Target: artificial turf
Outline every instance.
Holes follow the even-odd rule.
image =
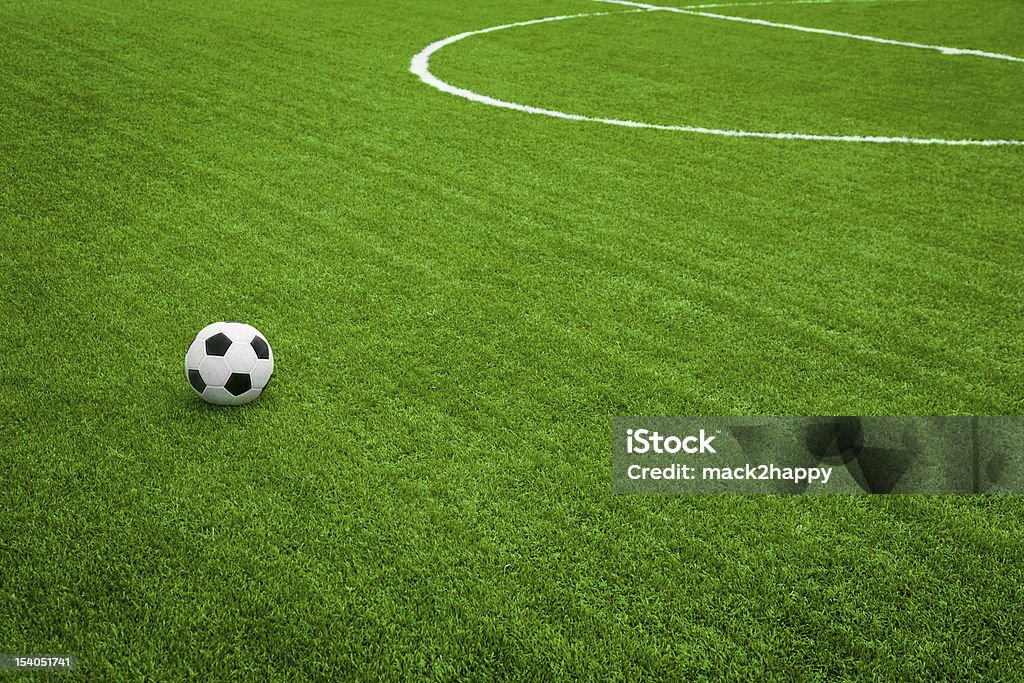
[[[529,26],[467,39],[435,55],[437,76],[490,96],[592,116],[705,126],[836,134],[1024,139],[1024,64],[904,48],[574,0],[475,3],[275,1],[229,3],[11,0],[0,5],[0,591],[0,652],[78,654],[78,680],[221,678],[659,679],[1014,678],[1024,662],[1024,645],[1013,628],[1024,600],[1019,498],[1011,497],[615,497],[609,469],[612,415],[841,414],[1024,414],[1024,193],[1024,148],[887,145],[739,139],[558,120],[485,106],[430,89],[408,71],[411,55],[449,34],[559,14],[611,11],[614,15]],[[938,0],[725,8],[726,14],[1024,56],[1024,4],[1010,0]],[[183,379],[182,358],[195,332],[216,319],[255,324],[275,348],[276,378],[264,396],[240,410],[206,407]]]

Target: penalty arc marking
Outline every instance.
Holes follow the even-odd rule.
[[[485,105],[566,120],[597,123],[633,128],[661,130],[733,137],[791,140],[961,146],[1024,146],[1024,140],[1010,139],[956,139],[866,135],[843,135],[784,132],[753,131],[686,125],[657,124],[639,121],[581,115],[502,100],[456,86],[440,79],[430,71],[430,58],[442,48],[467,38],[515,28],[554,22],[641,12],[667,11],[708,18],[741,22],[761,26],[786,29],[911,48],[932,50],[948,56],[970,56],[1018,62],[1024,62],[1024,58],[967,49],[904,42],[860,35],[699,11],[700,5],[689,8],[665,7],[618,0],[596,0],[602,2],[630,7],[624,10],[553,16],[501,25],[457,34],[432,43],[413,57],[409,69],[428,85],[443,92]],[[824,4],[836,0],[815,0]],[[758,4],[783,4],[779,1]],[[724,7],[730,4],[719,4],[714,7]]]

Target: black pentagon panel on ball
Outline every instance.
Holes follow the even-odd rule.
[[[232,342],[229,337],[222,333],[219,333],[206,340],[205,345],[207,354],[211,356],[217,356],[221,357],[225,356]]]
[[[256,353],[258,359],[269,359],[270,355],[269,345],[260,335],[255,335],[251,342],[252,347]]]
[[[188,381],[195,391],[201,394],[206,389],[206,384],[198,370],[192,369],[188,369]]]
[[[234,396],[239,396],[252,388],[251,379],[249,373],[232,373],[225,384],[225,389]]]

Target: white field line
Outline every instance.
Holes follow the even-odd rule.
[[[600,2],[638,8],[650,11],[664,11],[770,27],[865,41],[882,44],[937,51],[945,55],[968,55],[994,59],[1024,63],[1024,58],[1003,54],[971,49],[958,48],[901,41],[831,30],[780,23],[751,18],[726,15],[695,10],[699,7],[713,7],[713,5],[684,8],[652,5],[624,0],[596,0]],[[817,5],[822,0],[817,0]]]
[[[781,132],[767,132],[712,128],[698,126],[657,124],[621,119],[594,117],[546,109],[498,99],[447,83],[430,72],[430,57],[443,48],[470,37],[508,29],[552,22],[618,14],[662,10],[680,11],[686,14],[701,14],[673,8],[666,8],[619,1],[615,4],[629,5],[635,9],[616,12],[602,12],[554,16],[490,27],[461,33],[431,43],[412,58],[409,70],[426,84],[443,92],[485,105],[571,121],[592,122],[633,128],[706,134],[732,137],[789,140],[882,143],[897,143],[921,145],[966,146],[1024,146],[1024,140],[994,139],[981,140],[970,139],[919,138],[894,136],[834,135]]]
[[[448,37],[430,44],[412,58],[409,70],[428,85],[444,92],[487,105],[571,120],[584,121],[591,120],[589,117],[564,113],[500,100],[476,93],[472,91],[452,85],[438,78],[429,71],[429,58],[442,48],[469,37],[514,28],[558,21],[615,14],[632,13],[647,11],[642,9],[636,9],[616,12],[604,12],[554,16],[531,20],[500,25],[478,30],[465,32]]]
[[[735,2],[717,3],[693,5],[686,5],[677,9],[682,9],[686,10],[743,7],[776,6],[783,5],[816,4],[835,4],[839,2],[845,3],[877,3],[879,0],[779,0],[775,1],[769,0],[768,1],[752,2]],[[895,2],[918,2],[922,0],[889,0],[888,4]]]

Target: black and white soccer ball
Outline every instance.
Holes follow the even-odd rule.
[[[185,357],[185,373],[190,386],[207,402],[219,405],[241,405],[251,401],[261,394],[266,387],[272,375],[274,364],[272,351],[264,336],[252,326],[236,322],[216,322],[202,329],[190,346]]]

